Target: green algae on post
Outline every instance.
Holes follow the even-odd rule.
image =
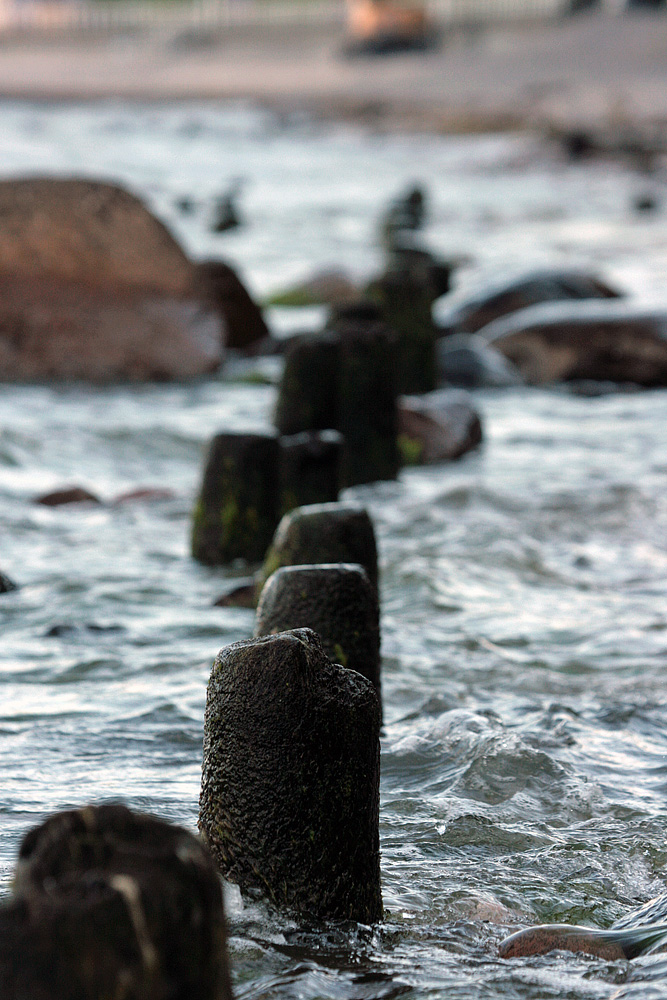
[[[193,513],[192,532],[192,553],[197,560],[208,565],[226,564],[237,558],[256,563],[262,559],[279,519],[279,444],[276,436],[269,434],[224,433],[216,436],[210,446],[200,494]]]
[[[349,503],[323,503],[300,507],[283,516],[267,551],[259,580],[259,590],[274,571],[282,566],[327,563],[355,563],[363,566],[373,587],[377,592],[378,582],[377,547],[373,523],[365,508]]]

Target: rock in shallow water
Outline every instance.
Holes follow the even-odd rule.
[[[74,179],[40,178],[0,182],[0,379],[16,381],[85,380],[96,382],[185,379],[216,371],[221,362],[223,337],[219,318],[201,296],[195,269],[169,232],[132,194],[113,184]]]
[[[73,504],[86,503],[98,505],[101,503],[100,499],[85,488],[78,486],[72,486],[62,488],[39,496],[35,498],[35,503],[47,506],[53,507]]]
[[[219,313],[223,321],[225,333],[225,342],[227,347],[253,353],[261,345],[268,347],[270,336],[268,328],[261,311],[232,267],[227,263],[217,260],[206,260],[197,265],[197,275],[200,281],[203,295],[210,300]]]
[[[404,396],[399,399],[399,439],[406,464],[433,464],[457,459],[481,443],[483,435],[481,421],[469,395],[465,391],[456,389],[445,389],[420,396]]]
[[[7,593],[18,589],[16,584],[4,573],[0,572],[0,594]]]
[[[439,340],[436,346],[436,359],[439,377],[446,384],[463,388],[494,388],[514,386],[523,384],[523,380],[517,368],[497,350],[490,346],[482,336],[475,334],[456,334]]]
[[[601,299],[618,298],[620,294],[595,276],[577,271],[562,271],[540,270],[510,278],[485,288],[472,295],[465,301],[439,318],[444,333],[473,333],[500,317],[539,303],[567,300]]]
[[[554,303],[523,310],[489,325],[480,334],[515,365],[529,384],[587,379],[620,383],[629,382],[642,386],[667,386],[667,311],[651,309],[632,303],[608,301],[603,302]]]

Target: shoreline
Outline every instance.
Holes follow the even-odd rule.
[[[261,24],[234,24],[227,27],[113,32],[6,35],[0,39],[0,99],[47,102],[130,101],[134,102],[249,101],[282,114],[304,112],[323,120],[354,121],[376,129],[448,133],[530,129],[620,128],[628,125],[667,133],[667,15],[646,13],[639,15],[586,14],[541,24],[503,24],[443,30],[440,44],[427,51],[378,56],[344,57],[344,26],[331,20]]]

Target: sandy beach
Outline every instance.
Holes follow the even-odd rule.
[[[48,100],[116,98],[141,100],[252,99],[286,111],[303,108],[319,115],[357,118],[380,128],[400,126],[444,132],[534,126],[622,125],[627,122],[664,126],[667,121],[667,16],[663,14],[581,14],[552,22],[443,29],[440,43],[431,51],[349,59],[342,55],[345,38],[342,15],[270,24],[237,23],[211,29],[138,29],[132,32],[40,33],[5,34],[0,40],[0,97]]]

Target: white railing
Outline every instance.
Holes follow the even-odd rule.
[[[141,29],[153,31],[188,30],[211,30],[231,25],[306,22],[343,25],[345,17],[345,0],[0,0],[0,31],[7,33],[28,31],[49,33],[60,31],[84,32]],[[424,0],[431,16],[444,27],[451,26],[522,20],[547,20],[562,16],[569,8],[569,0]],[[606,10],[619,9],[619,0],[601,0],[601,7]]]
[[[455,24],[459,23],[504,21],[536,19],[546,19],[561,16],[567,8],[567,0],[430,0],[429,9],[446,23]]]

